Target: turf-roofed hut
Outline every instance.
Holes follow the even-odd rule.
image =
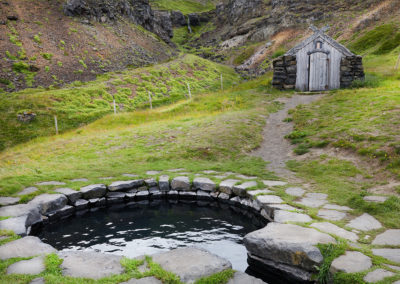
[[[311,28],[314,32],[314,34],[287,52],[287,53],[273,61],[274,74],[272,83],[275,88],[282,89],[295,89],[301,91],[321,91],[349,87],[356,80],[364,80],[364,74],[361,56],[357,56],[345,47],[327,35],[325,33],[329,27],[319,29],[313,26]]]

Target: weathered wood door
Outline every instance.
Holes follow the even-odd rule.
[[[309,91],[321,91],[329,89],[329,77],[328,58],[328,54],[323,52],[314,52],[309,55]]]

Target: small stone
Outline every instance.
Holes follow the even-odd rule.
[[[373,254],[376,255],[381,256],[394,262],[399,263],[400,263],[400,249],[395,249],[386,248],[382,249],[372,249]]]
[[[218,196],[218,199],[224,200],[226,200],[224,201],[229,200],[230,196],[228,194],[224,193],[220,193]]]
[[[139,176],[135,174],[131,174],[127,173],[126,174],[122,174],[122,176],[126,177],[135,178]]]
[[[46,215],[48,213],[56,211],[62,208],[66,205],[68,200],[66,196],[62,194],[44,194],[37,196],[32,200],[28,203],[39,207],[39,211],[40,211],[42,215]]]
[[[332,262],[330,270],[332,274],[336,273],[337,272],[354,273],[363,271],[368,269],[371,268],[372,264],[371,259],[363,254],[359,252],[355,251],[346,251],[346,253],[337,258]]]
[[[20,198],[8,197],[0,197],[0,206],[5,206],[17,204],[20,200]]]
[[[181,172],[186,170],[182,168],[177,168],[179,169],[173,169],[167,170],[170,172]]]
[[[350,222],[346,225],[348,226],[362,231],[368,231],[381,228],[382,226],[380,222],[370,215],[366,213],[364,213],[364,214],[354,219]]]
[[[45,269],[44,259],[43,256],[39,256],[29,260],[23,260],[15,263],[11,265],[7,268],[7,274],[22,274],[35,275],[40,273],[44,271]]]
[[[204,170],[203,173],[206,174],[216,174],[219,172],[212,170]]]
[[[299,197],[304,195],[305,192],[306,191],[299,187],[290,187],[285,190],[286,194],[293,196]]]
[[[251,190],[247,191],[247,195],[251,197],[251,198],[255,198],[257,195],[264,194],[274,193],[273,191],[266,189],[263,189],[259,190]]]
[[[389,197],[381,196],[366,196],[362,199],[365,201],[370,202],[381,203],[385,202],[388,198]]]
[[[215,191],[213,192],[212,193],[211,191],[210,196],[215,199],[218,198],[218,197],[220,193],[221,192]]]
[[[267,180],[263,180],[264,185],[271,187],[278,186],[283,186],[287,184],[287,182],[279,181],[273,181]]]
[[[232,190],[235,195],[243,197],[247,195],[247,190],[250,188],[256,187],[257,186],[257,182],[255,181],[249,181],[247,182],[241,183],[243,184],[233,186]]]
[[[383,233],[376,236],[376,237],[372,243],[374,245],[385,245],[400,246],[400,229],[389,229]]]
[[[55,190],[55,192],[63,194],[66,196],[71,204],[76,203],[74,202],[82,197],[82,192],[78,191],[68,188],[59,188]]]
[[[180,199],[189,200],[193,200],[197,198],[197,196],[196,192],[186,191],[180,191],[179,193],[179,197]]]
[[[260,204],[264,206],[264,205],[271,204],[279,204],[283,203],[283,201],[279,196],[271,195],[258,195],[256,198],[256,199]]]
[[[355,233],[348,231],[333,224],[328,222],[324,222],[320,223],[315,223],[311,224],[311,227],[313,227],[327,233],[335,235],[353,242],[355,242],[360,238]]]
[[[37,189],[39,188],[33,187],[28,187],[22,190],[22,191],[18,193],[19,196],[24,195],[32,194],[33,193],[39,190]]]
[[[111,183],[108,187],[108,189],[111,191],[127,191],[132,189],[136,189],[144,185],[145,184],[144,180],[140,179],[136,180],[122,181],[118,181]]]
[[[210,194],[210,192],[202,191],[203,190],[198,190],[197,193],[197,199],[200,200],[212,200],[212,198]]]
[[[115,178],[113,177],[109,176],[111,177],[101,177],[98,179],[103,180],[111,180]]]
[[[170,190],[169,177],[170,176],[164,175],[163,175],[159,177],[159,185],[160,191],[164,192],[168,192]]]
[[[146,190],[147,191],[140,191],[136,193],[135,198],[139,201],[143,200],[147,200],[149,197],[150,193]]]
[[[279,223],[294,222],[306,223],[312,221],[311,217],[305,214],[292,212],[287,211],[283,210],[279,210],[275,212],[274,213],[274,221]]]
[[[322,218],[325,219],[333,221],[338,221],[343,219],[346,217],[346,213],[341,212],[339,211],[333,210],[321,209],[320,211],[319,209],[317,216]]]
[[[90,181],[86,178],[79,178],[70,180],[72,182],[86,182]]]
[[[36,185],[41,186],[61,186],[66,184],[65,182],[53,181],[44,181],[46,182],[42,182],[36,183]]]
[[[154,187],[158,185],[156,180],[153,178],[148,179],[144,180],[145,183],[147,187],[152,188],[150,187]]]
[[[189,178],[184,176],[180,176],[174,178],[171,183],[171,187],[173,190],[177,190],[188,191],[191,189],[191,186]]]
[[[89,203],[90,202],[84,199],[81,199],[77,200],[74,204],[74,208],[75,206],[76,210],[82,210],[88,208]]]
[[[213,181],[208,178],[196,177],[193,182],[193,186],[195,190],[200,190],[210,192],[215,191],[216,187],[216,185]]]
[[[294,207],[287,204],[264,204],[263,207],[267,215],[273,218],[276,211],[280,210],[291,211],[297,211],[302,212],[302,210]],[[256,202],[258,203],[257,199]]]
[[[385,278],[390,277],[395,275],[394,273],[383,269],[376,269],[376,270],[369,272],[363,279],[365,282],[370,283],[374,283],[382,280]]]
[[[174,190],[170,190],[167,194],[168,194],[168,197],[172,198],[176,198],[179,194],[179,192]]]
[[[237,177],[237,178],[249,180],[255,179],[258,177],[252,176],[248,176],[240,174],[235,176]]]
[[[225,193],[229,195],[233,194],[232,193],[233,186],[239,182],[240,182],[240,180],[232,179],[222,181],[219,185],[219,191]]]
[[[161,173],[160,171],[148,171],[147,170],[146,175],[157,175]]]
[[[99,198],[103,197],[106,193],[107,189],[105,185],[103,184],[96,184],[94,185],[89,185],[81,188],[80,191],[82,193],[82,197],[85,199]]]
[[[322,208],[330,210],[347,211],[351,211],[352,209],[352,208],[345,206],[341,206],[334,204],[327,204]]]
[[[29,236],[7,243],[4,245],[0,246],[0,259],[5,260],[5,259],[21,257],[21,258],[30,257],[52,253],[56,251],[53,247],[49,245],[42,242],[39,238],[32,236]]]

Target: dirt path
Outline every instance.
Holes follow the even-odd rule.
[[[277,100],[285,105],[283,109],[270,115],[263,131],[263,137],[264,139],[260,147],[253,152],[252,155],[260,157],[269,162],[267,169],[274,172],[280,176],[293,179],[294,177],[293,173],[286,168],[286,162],[294,156],[293,147],[288,140],[283,137],[293,131],[293,123],[283,122],[284,119],[288,117],[288,111],[302,104],[308,104],[320,99],[323,95],[317,94],[319,95],[295,95],[290,98],[284,98]]]

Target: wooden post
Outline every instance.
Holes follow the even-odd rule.
[[[400,54],[399,54],[395,68],[395,70],[398,70],[400,63]]]
[[[55,124],[56,135],[60,134],[59,133],[58,129],[58,125],[57,116],[54,116],[54,120]]]
[[[114,114],[116,114],[117,113],[116,108],[116,102],[114,97],[113,102],[113,106]]]
[[[190,99],[192,98],[191,93],[190,85],[191,84],[187,83],[188,90],[188,94]]]
[[[222,72],[220,76],[221,84],[221,90],[223,90],[223,77]]]
[[[148,91],[149,101],[150,105],[150,109],[153,109],[152,104],[152,99],[150,91]]]

